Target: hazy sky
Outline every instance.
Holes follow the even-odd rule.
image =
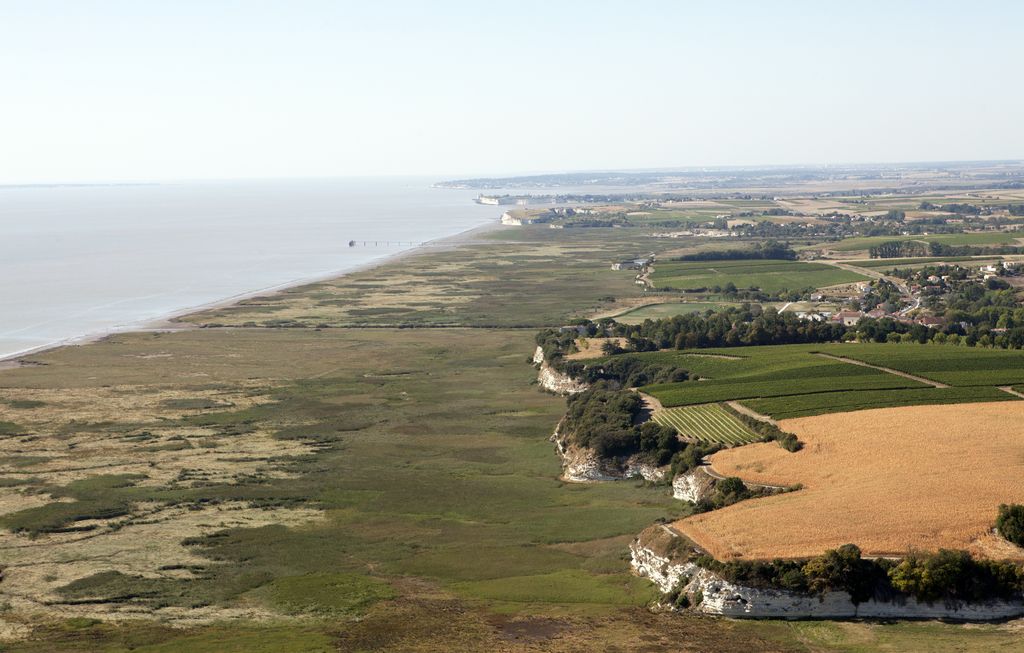
[[[453,175],[701,165],[1024,158],[1024,87],[1019,83],[1024,55],[1024,3],[983,1],[857,2],[683,2],[440,1],[194,0],[0,0],[0,183],[148,179],[409,174]]]

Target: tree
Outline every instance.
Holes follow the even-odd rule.
[[[1016,504],[1004,504],[999,506],[996,522],[996,527],[1000,535],[1011,542],[1019,546],[1024,546],[1024,505]]]
[[[872,597],[878,581],[877,567],[870,561],[866,561],[861,558],[861,551],[856,545],[846,544],[824,554],[807,562],[802,570],[808,582],[809,591],[820,593],[831,591],[847,591],[854,603],[860,603]]]
[[[910,554],[888,572],[889,578],[894,589],[913,596],[922,601],[931,602],[946,598],[968,600],[972,598],[971,583],[972,576],[977,576],[973,559],[967,552],[944,549],[940,549],[935,555]]]
[[[602,353],[606,355],[612,355],[620,353],[624,351],[616,339],[606,339],[602,345]]]

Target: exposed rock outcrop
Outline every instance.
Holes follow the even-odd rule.
[[[673,490],[673,495],[675,499],[697,503],[702,499],[706,497],[713,491],[716,480],[707,473],[705,466],[699,466],[675,477],[672,484]]]
[[[667,473],[666,469],[658,467],[649,463],[640,461],[635,457],[630,457],[625,461],[624,466],[623,478],[634,478],[641,477],[647,481],[656,482],[664,480]]]
[[[555,370],[545,361],[541,347],[537,347],[533,358],[533,362],[540,365],[538,375],[538,382],[545,390],[561,395],[577,394],[587,389],[588,385]]]
[[[544,354],[542,346],[537,346],[534,353],[532,361],[534,365],[538,365],[544,363]]]
[[[563,469],[562,480],[573,482],[610,481],[641,477],[649,481],[656,482],[664,479],[666,470],[641,461],[634,457],[623,460],[614,459],[608,460],[600,458],[590,449],[574,446],[561,431],[564,420],[559,423],[550,439],[555,444],[558,454],[562,460]]]
[[[693,609],[701,613],[739,618],[828,619],[943,619],[967,621],[990,621],[1024,616],[1024,600],[996,600],[981,602],[953,601],[921,602],[911,597],[898,597],[888,601],[873,599],[856,604],[846,592],[835,591],[822,594],[803,594],[781,590],[749,587],[732,583],[697,565],[686,557],[677,555],[677,549],[690,549],[691,545],[665,527],[657,526],[648,529],[631,545],[632,567],[638,574],[651,580],[665,593],[679,590],[687,595],[695,605]]]

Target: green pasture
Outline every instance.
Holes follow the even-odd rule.
[[[728,304],[712,302],[671,302],[667,303],[651,304],[627,311],[613,318],[618,322],[626,324],[639,324],[648,318],[653,320],[696,312],[701,312],[720,309]]]

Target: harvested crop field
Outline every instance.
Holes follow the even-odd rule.
[[[899,407],[792,419],[781,422],[780,427],[796,434],[805,445],[801,451],[792,454],[773,444],[755,444],[716,453],[710,461],[717,472],[756,483],[776,485],[804,484],[800,491],[737,503],[726,508],[677,521],[674,526],[721,561],[736,558],[766,559],[812,556],[845,543],[855,543],[868,555],[902,555],[911,549],[962,548],[987,557],[1024,559],[1024,551],[991,534],[998,504],[1024,501],[1024,402],[999,402],[959,405]]]

